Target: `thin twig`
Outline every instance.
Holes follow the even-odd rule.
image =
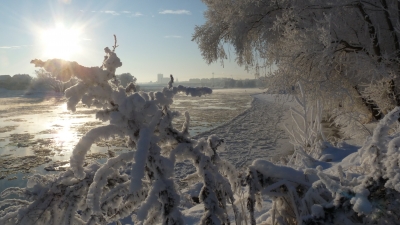
[[[112,52],[115,52],[115,49],[120,45],[117,45],[117,39],[115,34],[113,35],[114,37],[114,46],[112,46],[113,48]]]

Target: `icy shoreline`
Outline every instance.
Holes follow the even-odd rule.
[[[280,96],[260,93],[262,94],[252,94],[253,99],[250,107],[234,118],[227,122],[217,127],[192,137],[196,139],[215,134],[219,137],[225,139],[226,143],[226,151],[220,153],[220,156],[229,161],[238,168],[251,164],[253,160],[258,159],[279,160],[280,157],[290,154],[293,148],[289,141],[289,137],[287,132],[284,127],[284,124],[290,123],[289,107],[295,103],[289,101],[287,96]]]

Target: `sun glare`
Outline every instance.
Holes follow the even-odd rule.
[[[79,45],[80,35],[80,31],[77,29],[69,29],[65,28],[62,24],[58,24],[55,28],[42,31],[42,40],[45,48],[44,53],[45,56],[51,58],[59,58],[68,60],[75,54],[79,53],[82,47]]]

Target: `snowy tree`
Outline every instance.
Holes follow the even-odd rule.
[[[64,93],[66,89],[76,84],[77,80],[73,78],[74,79],[69,79],[68,81],[64,82],[51,75],[51,74],[47,72],[43,69],[40,69],[35,71],[36,77],[31,82],[30,89],[46,90],[50,90],[61,93]]]
[[[124,87],[125,87],[130,83],[132,82],[135,83],[137,79],[132,75],[129,73],[122,73],[124,74],[117,75],[118,80],[119,78],[120,84]]]
[[[170,110],[174,95],[180,92],[193,96],[200,96],[213,93],[211,89],[205,87],[199,88],[188,88],[183,86],[173,87],[173,76],[168,86],[159,92],[137,92],[132,82],[124,89],[115,78],[116,69],[122,65],[115,52],[116,46],[116,37],[113,49],[105,48],[106,55],[102,67],[84,67],[75,62],[53,59],[45,61],[36,59],[31,61],[35,66],[43,68],[54,76],[68,80],[74,77],[78,79],[77,83],[65,91],[68,110],[75,111],[79,102],[89,107],[99,107],[95,117],[110,124],[92,129],[83,136],[74,148],[70,160],[70,169],[55,176],[35,175],[29,178],[27,188],[9,188],[0,193],[3,198],[19,194],[19,199],[10,198],[0,201],[0,207],[5,208],[0,213],[0,224],[108,224],[129,216],[135,221],[140,221],[144,224],[183,224],[182,216],[179,208],[180,196],[174,176],[174,166],[180,161],[191,160],[196,169],[196,173],[188,175],[187,180],[195,180],[204,183],[199,198],[204,207],[203,224],[229,224],[227,205],[235,201],[232,189],[238,185],[234,167],[217,156],[225,141],[212,135],[207,139],[192,140],[189,135],[190,118],[188,112],[185,113],[185,121],[180,131],[172,126],[172,120],[180,114]],[[109,159],[106,163],[86,162],[85,157],[94,142],[101,138],[111,138],[116,136],[125,137],[132,150]],[[234,204],[235,215],[240,216]]]
[[[373,134],[357,152],[351,155],[336,166],[336,171],[331,169],[331,172],[323,171],[321,166],[301,170],[285,166],[276,165],[264,160],[256,160],[251,165],[246,179],[248,186],[249,194],[247,206],[250,212],[251,224],[262,222],[269,224],[398,224],[400,203],[400,171],[399,160],[400,132],[391,132],[391,125],[397,121],[400,115],[400,107],[396,107],[383,118],[374,130]],[[268,195],[273,201],[273,206],[267,214],[265,221],[256,221],[254,214],[256,207],[261,208],[261,195]],[[344,170],[342,166],[354,168]]]
[[[390,103],[390,110],[400,104],[398,79],[400,54],[399,33],[399,13],[400,3],[396,0],[367,0],[363,1],[343,0],[317,0],[296,1],[292,0],[262,1],[257,0],[235,1],[203,0],[209,9],[205,12],[206,23],[195,28],[193,40],[197,42],[204,58],[209,63],[228,58],[229,46],[233,46],[233,51],[236,56],[236,62],[248,69],[256,69],[256,74],[276,63],[277,69],[270,78],[269,87],[289,91],[298,81],[302,82],[306,93],[314,98],[321,98],[330,103],[325,105],[336,109],[338,105],[348,110],[351,108],[363,114],[370,113],[361,120],[368,121],[373,117],[377,119],[381,118],[378,112],[387,113],[387,103]],[[364,85],[377,85],[381,82],[385,82],[385,89],[373,88],[376,94],[372,95],[363,92]],[[385,103],[381,105],[383,99]]]

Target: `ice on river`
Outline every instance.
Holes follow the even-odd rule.
[[[0,166],[0,191],[9,186],[21,186],[27,181],[23,178],[33,173],[49,173],[44,170],[65,170],[68,166],[68,161],[73,148],[81,136],[91,129],[104,124],[95,119],[96,108],[86,108],[80,104],[75,113],[67,111],[64,97],[60,94],[48,93],[34,93],[27,95],[18,91],[4,91],[0,92]],[[227,122],[250,107],[252,99],[251,94],[260,93],[260,89],[215,89],[212,95],[193,98],[179,93],[174,99],[173,110],[183,112],[188,111],[191,116],[191,125],[190,132],[192,136],[219,126]],[[125,140],[119,138],[110,140],[102,140],[93,145],[86,159],[103,161],[110,156],[109,150],[115,152],[130,151],[125,146]],[[184,115],[174,120],[174,125],[181,127],[184,120]]]

